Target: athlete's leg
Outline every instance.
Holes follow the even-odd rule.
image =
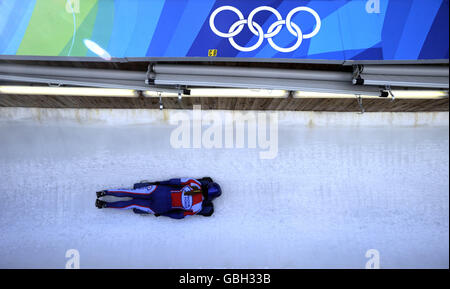
[[[132,199],[134,200],[124,201],[110,202],[106,203],[106,208],[127,209],[133,209],[135,208],[145,212],[153,214],[155,213],[154,211],[151,207],[151,205],[149,200],[141,199]]]
[[[152,186],[148,186],[135,189],[125,189],[109,190],[105,190],[105,195],[108,195],[118,197],[122,197],[145,198],[149,197],[156,189],[158,187],[155,185],[150,185]]]

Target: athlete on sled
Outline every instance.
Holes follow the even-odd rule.
[[[211,216],[214,211],[213,200],[221,195],[221,190],[220,186],[208,177],[200,179],[184,178],[178,178],[160,182],[142,182],[134,184],[133,189],[102,190],[97,193],[96,208],[133,209],[134,213],[141,214],[153,214],[156,216],[165,216],[177,219],[196,214],[206,216]],[[125,197],[133,199],[123,201],[109,202],[99,199],[105,196]]]

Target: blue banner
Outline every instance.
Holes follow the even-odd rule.
[[[392,60],[449,60],[449,0],[338,0],[334,1],[316,0],[307,1],[275,0],[188,0],[0,0],[0,55],[81,57],[98,56],[105,58],[131,58],[216,57],[256,59],[323,60],[371,60],[375,61]]]

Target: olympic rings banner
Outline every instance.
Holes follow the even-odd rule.
[[[279,0],[80,0],[0,0],[0,58],[7,56],[79,57],[126,58],[178,58],[193,57],[239,59],[335,60],[339,61],[434,60],[449,61],[449,0],[324,0],[299,1]]]

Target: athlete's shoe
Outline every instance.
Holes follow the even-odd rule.
[[[95,204],[97,208],[101,209],[102,208],[106,208],[106,202],[101,200],[97,199]]]
[[[99,198],[105,196],[106,194],[105,190],[100,191],[96,192],[97,198]]]

